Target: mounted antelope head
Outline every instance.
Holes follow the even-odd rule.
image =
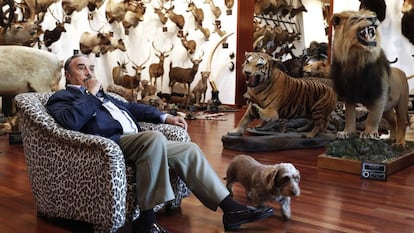
[[[121,38],[117,39],[116,39],[111,36],[109,37],[110,43],[109,45],[101,45],[100,47],[100,51],[103,55],[104,54],[108,52],[111,52],[117,49],[118,49],[124,52],[127,50],[124,42]]]
[[[166,13],[166,9],[164,7],[164,0],[160,1],[162,2],[158,1],[160,6],[159,8],[158,8],[154,6],[153,7],[155,13],[157,14],[162,25],[165,25],[168,20],[168,17]]]
[[[87,32],[83,32],[80,38],[80,49],[83,54],[98,53],[101,51],[102,46],[106,46],[111,45],[111,36],[107,33],[103,33],[99,32],[95,33]]]
[[[128,3],[124,2],[125,1],[118,2],[114,0],[108,0],[105,11],[106,17],[108,21],[110,24],[116,21],[120,23],[123,19],[126,13]]]
[[[51,11],[49,11],[52,16],[52,17],[56,19],[56,26],[54,29],[50,30],[45,30],[43,38],[43,41],[46,47],[48,47],[52,45],[52,44],[60,39],[62,33],[67,31],[66,30],[64,26],[64,24],[65,24],[63,20],[61,21],[56,18]]]
[[[182,44],[190,55],[191,55],[195,52],[197,44],[196,43],[194,40],[188,40],[187,37],[189,33],[187,32],[184,36],[184,34],[181,30],[178,34],[177,32],[177,37],[179,37],[181,41]]]
[[[154,54],[158,57],[159,61],[158,63],[152,63],[149,67],[149,72],[150,82],[155,86],[157,86],[157,78],[160,78],[161,76],[161,87],[162,85],[163,78],[164,72],[164,59],[168,57],[170,52],[173,50],[174,46],[173,44],[172,44],[170,49],[165,51],[161,51],[155,47],[154,42],[152,42],[152,46],[157,53]],[[154,78],[154,83],[153,81]]]
[[[187,12],[191,12],[195,20],[196,26],[201,26],[203,25],[204,17],[204,11],[200,8],[197,7],[193,1],[191,1],[188,3]]]
[[[70,16],[76,11],[77,12],[79,12],[88,6],[88,0],[62,0],[62,7],[64,11],[65,15]]]
[[[132,27],[136,27],[139,23],[140,22],[144,20],[144,16],[146,9],[146,8],[143,2],[136,2],[134,1],[129,3],[128,7],[123,19],[122,20],[122,24],[125,30],[126,30],[126,34],[128,34],[128,29]]]
[[[225,4],[225,5],[229,11],[230,10],[231,10],[234,4],[234,0],[224,0]]]
[[[96,10],[97,9],[98,9],[103,5],[105,0],[89,0],[87,6],[89,11],[92,12]]]
[[[215,32],[221,37],[225,35],[226,33],[226,31],[222,30],[221,29],[221,24],[216,23],[212,23],[214,24],[214,31],[212,32]]]
[[[204,27],[200,25],[196,25],[196,30],[200,30],[200,32],[204,35],[204,39],[207,41],[209,40],[210,34],[211,34],[209,29],[208,28],[204,28]]]
[[[209,3],[210,9],[213,14],[217,20],[221,15],[222,13],[220,7],[216,6],[213,0],[206,0],[206,3]]]
[[[166,9],[166,13],[168,17],[172,22],[176,24],[179,29],[182,30],[184,26],[185,22],[184,16],[176,14],[173,10],[174,9],[174,5],[173,4],[170,8]]]

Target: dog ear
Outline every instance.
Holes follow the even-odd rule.
[[[275,187],[277,187],[277,183],[276,182],[277,178],[278,170],[275,166],[274,169],[270,170],[272,171],[268,173],[266,177],[266,189],[269,191],[273,189]]]

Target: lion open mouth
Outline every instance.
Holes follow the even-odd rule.
[[[376,41],[376,26],[370,25],[372,26],[369,26],[365,27],[358,31],[357,35],[359,42],[366,46],[376,46],[377,42]]]

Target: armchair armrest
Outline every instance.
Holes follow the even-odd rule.
[[[158,131],[162,133],[166,136],[168,140],[175,141],[187,142],[191,141],[191,140],[190,136],[186,130],[179,126],[166,124],[156,124],[144,122],[139,122],[140,126],[142,130],[146,131],[147,130],[154,130]]]

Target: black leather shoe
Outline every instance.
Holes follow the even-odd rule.
[[[257,209],[253,207],[248,206],[246,210],[236,211],[224,214],[223,217],[223,224],[226,231],[228,230],[232,230],[237,229],[239,228],[241,224],[243,224],[255,221],[271,216],[273,213],[273,209],[270,207],[268,207]]]
[[[133,228],[133,232],[140,233],[169,233],[169,231],[165,229],[160,225],[156,222],[152,224],[149,230],[148,229],[144,229],[143,230],[142,225],[135,225]]]

